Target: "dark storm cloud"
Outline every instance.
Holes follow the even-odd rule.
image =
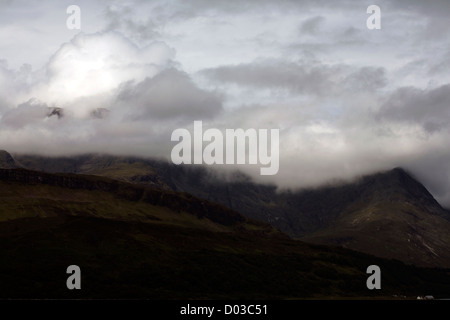
[[[216,94],[198,88],[186,73],[175,69],[168,69],[151,78],[148,78],[141,82],[135,85],[131,83],[125,84],[119,92],[117,104],[121,107],[134,106],[128,108],[128,116],[135,120],[156,119],[172,119],[181,118],[189,120],[200,118],[206,119],[215,116],[222,111],[222,105],[221,98]]]
[[[311,35],[315,35],[318,31],[320,27],[320,25],[324,22],[325,18],[321,16],[317,16],[315,17],[309,18],[304,22],[301,24],[300,29],[301,33],[306,33]]]
[[[421,125],[427,132],[432,133],[444,129],[448,129],[450,122],[450,85],[444,85],[434,89],[426,90],[419,89],[412,87],[400,88],[395,91],[382,106],[378,114],[379,119],[398,122],[403,122]]]
[[[335,68],[307,66],[285,61],[268,61],[266,62],[259,62],[248,64],[244,64],[233,66],[227,66],[204,70],[201,73],[212,80],[227,83],[232,83],[241,86],[247,86],[257,88],[275,88],[286,89],[293,92],[302,93],[322,93],[330,90],[334,86],[331,77],[335,72]]]
[[[382,1],[382,3],[398,9],[402,9],[409,12],[416,12],[428,15],[437,16],[448,16],[448,12],[450,11],[450,2],[446,0],[420,1],[422,0],[392,0],[388,1]]]
[[[220,67],[212,69],[207,69],[200,72],[203,75],[216,82],[230,83],[242,86],[246,86],[256,88],[262,88],[285,89],[292,93],[311,94],[332,96],[334,94],[347,90],[353,91],[370,90],[375,90],[384,87],[387,82],[384,68],[369,67],[353,68],[349,66],[341,65],[322,65],[324,64],[311,65],[304,63],[298,63],[282,61],[264,61],[254,63]]]

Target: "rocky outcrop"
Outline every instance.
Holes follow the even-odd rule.
[[[71,174],[58,174],[39,172],[20,168],[18,169],[0,169],[0,181],[4,181],[29,184],[44,185],[48,185],[66,188],[90,190],[98,190],[112,193],[117,197],[130,201],[143,201],[150,204],[169,208],[179,212],[183,211],[195,215],[200,218],[207,218],[212,221],[220,224],[229,226],[238,224],[247,220],[240,214],[224,206],[217,204],[198,198],[186,193],[180,193],[155,189],[145,186],[127,183],[107,178],[95,176]]]

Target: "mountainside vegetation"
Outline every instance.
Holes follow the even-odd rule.
[[[199,166],[178,166],[162,161],[129,157],[119,157],[100,155],[88,155],[76,157],[54,158],[21,155],[16,157],[24,167],[51,172],[70,172],[104,176],[132,183],[178,192],[186,192],[195,196],[227,207],[238,212],[251,219],[267,222],[293,238],[314,243],[340,246],[390,259],[397,259],[409,264],[432,267],[450,267],[450,213],[439,204],[422,184],[415,179],[411,174],[400,168],[366,176],[352,182],[324,186],[319,188],[278,192],[276,186],[257,184],[243,174],[237,174],[235,179],[224,180],[209,170]]]
[[[450,290],[450,270],[408,266],[398,261],[378,258],[346,249],[309,244],[291,239],[268,224],[247,218],[226,207],[186,194],[123,182],[103,177],[71,174],[53,174],[21,169],[1,169],[0,174],[0,281],[2,288],[0,298],[136,298],[159,299],[283,299],[360,297],[391,297],[396,294],[411,297],[432,293],[435,297],[445,297]],[[366,286],[366,269],[371,264],[379,265],[382,271],[382,290],[368,290]],[[66,268],[70,265],[77,265],[81,268],[82,290],[68,290]]]

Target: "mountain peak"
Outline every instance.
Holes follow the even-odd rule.
[[[19,167],[13,158],[8,152],[4,150],[0,150],[0,168],[7,169],[17,168]]]
[[[392,169],[391,172],[398,174],[405,175],[410,175],[406,170],[401,167],[396,167]]]
[[[415,178],[414,174],[405,169],[401,167],[395,167],[394,169],[390,170],[390,173],[396,176],[397,178],[406,180],[413,181],[420,184],[420,183],[416,177]]]
[[[400,167],[397,167],[386,172],[368,176],[365,179],[365,186],[371,185],[370,190],[376,193],[378,197],[387,198],[391,201],[396,201],[399,199],[403,199],[418,206],[431,213],[434,213],[450,221],[450,217],[448,214],[435,199],[423,184],[416,179],[414,175],[410,173],[406,170]]]
[[[395,185],[396,186],[400,186],[403,190],[407,192],[412,196],[416,198],[434,198],[423,184],[416,179],[413,174],[410,173],[406,170],[402,168],[398,167],[388,171],[385,175],[385,186],[387,187]]]

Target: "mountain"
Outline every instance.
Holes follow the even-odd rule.
[[[244,215],[249,218],[267,222],[294,238],[313,243],[332,245],[336,245],[390,259],[397,259],[409,264],[433,267],[450,267],[450,216],[449,211],[441,207],[425,187],[410,174],[401,168],[366,176],[352,182],[295,191],[278,192],[275,186],[256,184],[244,175],[238,173],[234,179],[225,180],[203,167],[197,166],[176,166],[166,162],[148,159],[94,155],[66,158],[51,158],[15,155],[24,166],[34,169],[53,172],[73,172],[105,176],[125,181],[178,192],[186,192],[206,200],[221,204]]]
[[[387,260],[341,248],[311,245],[290,238],[265,223],[249,219],[228,208],[188,194],[120,181],[98,176],[62,173],[46,173],[22,169],[0,169],[0,298],[69,298],[208,299],[281,299],[351,297],[391,297],[395,294],[411,297],[428,294],[444,298],[450,291],[450,273],[446,270],[412,267],[395,260]],[[374,263],[382,268],[382,290],[368,290],[366,286],[366,268]],[[81,290],[66,289],[67,269],[69,265],[78,265],[81,270]]]
[[[351,203],[346,204],[340,215],[334,220],[333,224],[302,237],[305,241],[317,243],[338,245],[382,257],[398,259],[407,263],[425,266],[437,266],[450,267],[450,215],[448,211],[442,208],[425,187],[403,170],[398,168],[391,171],[366,177],[354,185],[355,191],[359,189],[360,195]]]
[[[4,150],[0,150],[0,168],[10,169],[19,167],[19,166],[8,152]]]

